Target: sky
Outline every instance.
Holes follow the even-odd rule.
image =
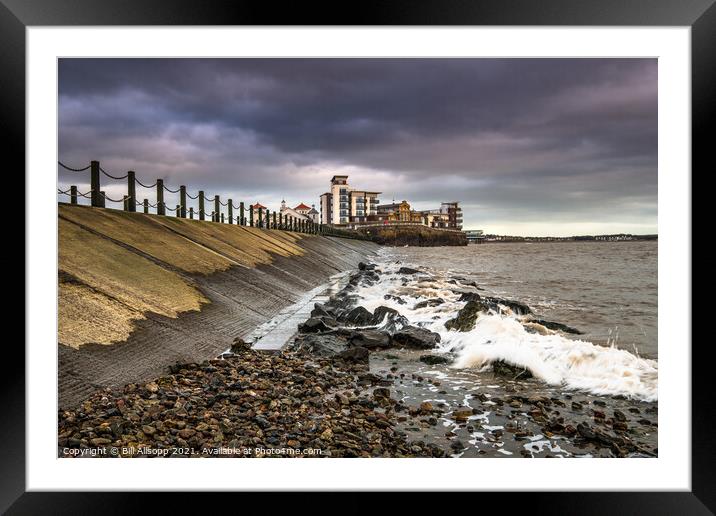
[[[278,208],[282,198],[290,205],[319,203],[319,196],[328,190],[332,175],[347,175],[351,187],[382,192],[381,203],[406,200],[416,209],[436,208],[444,201],[461,201],[465,229],[483,229],[486,233],[534,236],[560,236],[615,233],[657,234],[657,59],[393,59],[59,59],[59,160],[78,169],[97,159],[108,173],[120,176],[132,169],[146,185],[161,177],[172,190],[183,184],[192,195],[201,188],[209,195]],[[58,169],[60,189],[73,184],[88,190],[88,175]],[[102,188],[118,199],[127,191],[123,182],[111,181]],[[154,202],[154,191],[138,188],[137,196]],[[169,193],[165,199],[170,206],[179,202]]]

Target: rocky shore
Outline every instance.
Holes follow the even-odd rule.
[[[211,361],[174,365],[168,374],[149,382],[99,391],[74,410],[60,411],[58,450],[60,457],[111,456],[142,457],[413,457],[506,456],[529,457],[591,456],[619,457],[656,455],[657,405],[619,397],[603,397],[551,388],[533,377],[530,371],[502,361],[494,362],[489,373],[450,369],[451,354],[432,352],[440,342],[440,334],[413,324],[395,308],[380,306],[370,311],[358,303],[357,289],[378,284],[384,272],[374,264],[361,263],[344,289],[324,304],[318,304],[283,351],[276,354],[259,353],[237,338],[230,351]],[[454,281],[466,304],[445,326],[452,331],[470,331],[479,315],[493,310],[508,310],[531,316],[531,309],[520,302],[478,294],[479,287]],[[526,323],[535,331],[578,332],[573,328],[532,317]],[[404,284],[425,280],[418,269],[402,267],[392,273]],[[425,308],[442,304],[443,299],[424,300]]]

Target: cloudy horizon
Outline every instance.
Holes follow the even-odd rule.
[[[382,192],[381,202],[406,200],[417,209],[435,208],[445,201],[461,201],[466,229],[483,229],[486,233],[540,236],[622,233],[657,234],[657,59],[362,59],[59,59],[59,159],[71,166],[82,166],[96,158],[109,173],[121,175],[132,169],[145,184],[161,177],[173,189],[184,183],[191,193],[201,189],[235,201],[259,202],[276,210],[283,198],[291,205],[317,204],[334,174],[348,175],[352,187]],[[60,189],[75,184],[87,188],[76,173],[58,169]],[[121,197],[127,191],[120,181],[105,187],[109,196]],[[154,192],[139,188],[138,197],[154,200]],[[169,205],[177,204],[172,195],[166,196]]]

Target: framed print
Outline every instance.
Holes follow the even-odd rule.
[[[138,509],[143,499],[112,492],[163,491],[175,495],[166,508],[185,508],[184,492],[291,491],[309,504],[307,491],[353,491],[351,507],[362,508],[374,491],[523,492],[514,503],[550,512],[708,514],[715,507],[707,351],[691,338],[691,170],[713,164],[706,134],[713,124],[714,2],[584,2],[367,3],[351,18],[332,9],[278,9],[246,2],[228,6],[181,3],[4,2],[0,7],[3,112],[8,154],[14,153],[25,170],[26,267],[26,344],[4,376],[3,510],[14,513],[101,511],[109,495],[121,513]]]

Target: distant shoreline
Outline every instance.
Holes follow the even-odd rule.
[[[553,243],[576,242],[593,242],[597,243],[610,242],[631,242],[658,241],[658,235],[609,235],[587,236],[565,237],[531,237],[509,236],[486,235],[481,243],[539,243],[548,242]]]

